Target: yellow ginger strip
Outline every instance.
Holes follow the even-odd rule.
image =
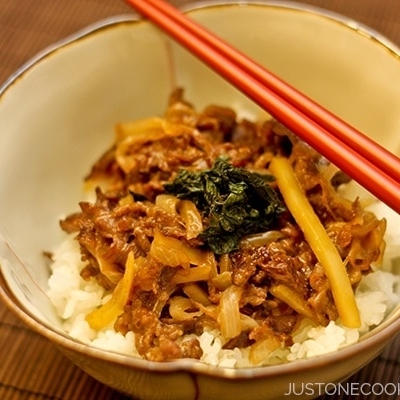
[[[125,272],[122,278],[118,283],[110,299],[100,307],[91,312],[86,316],[86,320],[92,329],[99,330],[105,327],[114,321],[123,311],[123,309],[128,300],[133,281],[138,267],[137,262],[134,257],[132,252],[128,254],[125,268]]]
[[[309,244],[323,268],[326,275],[330,283],[332,293],[340,318],[345,326],[353,328],[359,327],[361,323],[359,313],[354,296],[353,290],[344,264],[335,246],[327,234],[325,229],[302,190],[287,159],[282,157],[275,157],[270,164],[270,171],[276,177],[278,186],[288,208],[303,232],[305,238]]]

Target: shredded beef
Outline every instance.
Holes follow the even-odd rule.
[[[247,347],[270,336],[284,343],[290,343],[292,333],[303,317],[286,304],[272,295],[271,288],[282,283],[299,295],[313,311],[316,321],[325,325],[338,316],[327,279],[322,268],[293,218],[286,212],[281,215],[276,228],[280,233],[279,239],[256,247],[243,247],[227,255],[216,257],[211,269],[212,279],[195,283],[195,289],[204,294],[208,300],[192,299],[186,313],[199,312],[201,316],[176,321],[169,313],[169,300],[174,296],[188,297],[185,293],[185,283],[176,284],[174,280],[177,272],[187,269],[187,265],[172,267],[161,263],[150,256],[155,230],[159,229],[164,236],[178,240],[190,249],[206,250],[200,237],[188,238],[184,218],[177,212],[169,212],[155,204],[156,197],[164,192],[164,184],[171,181],[182,168],[197,170],[210,168],[219,155],[227,156],[233,165],[255,170],[267,170],[271,157],[278,154],[290,157],[296,176],[348,268],[351,282],[355,288],[363,274],[370,272],[371,264],[380,257],[379,245],[384,228],[383,223],[362,210],[358,201],[350,202],[336,196],[332,185],[324,179],[318,168],[320,156],[273,120],[260,124],[238,119],[236,114],[229,108],[210,106],[199,114],[183,99],[180,91],[173,94],[165,118],[178,130],[154,140],[150,137],[131,148],[125,148],[121,155],[118,141],[94,165],[86,180],[92,184],[98,184],[95,202],[81,202],[79,212],[70,215],[60,222],[62,229],[68,233],[75,234],[80,246],[82,258],[87,265],[81,273],[84,278],[96,277],[104,288],[111,291],[124,275],[126,261],[129,253],[144,259],[132,285],[129,300],[115,324],[115,329],[123,333],[134,331],[138,352],[148,360],[162,361],[186,357],[200,359],[202,352],[198,339],[186,339],[185,334],[199,334],[206,328],[218,328],[217,312],[222,293],[231,284],[243,289],[240,300],[240,312],[255,323],[224,344],[224,348]]]

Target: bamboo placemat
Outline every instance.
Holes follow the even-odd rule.
[[[110,400],[122,400],[127,398],[96,381],[76,367],[45,339],[29,329],[12,314],[0,302],[0,400]],[[92,23],[113,15],[124,14],[134,12],[120,0],[39,0],[0,0],[0,85],[4,82],[13,72],[39,51],[70,34]],[[372,27],[400,46],[400,2],[395,0],[306,0],[301,2],[325,8],[340,13]],[[349,382],[379,384],[378,388],[388,383],[398,385],[400,378],[400,336],[380,354],[380,356],[349,379]],[[352,399],[393,400],[398,396],[383,393],[369,396],[353,396]],[[324,395],[319,400],[338,399],[349,399],[348,395]],[[184,0],[170,1],[177,6],[189,2]]]

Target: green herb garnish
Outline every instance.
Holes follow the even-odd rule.
[[[173,182],[165,185],[165,189],[167,193],[176,195],[178,198],[192,200],[205,219],[207,226],[200,236],[216,254],[225,254],[238,249],[240,239],[245,235],[263,232],[271,228],[284,208],[275,191],[268,183],[275,179],[272,175],[263,175],[251,172],[245,169],[232,166],[225,157],[219,157],[215,162],[212,169],[196,171],[181,170]]]

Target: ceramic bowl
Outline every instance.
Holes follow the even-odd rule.
[[[122,16],[95,24],[40,53],[7,81],[0,91],[0,171],[0,226],[1,298],[25,323],[54,343],[76,364],[99,381],[136,398],[149,400],[240,399],[269,399],[288,398],[289,385],[311,382],[340,382],[374,359],[400,329],[400,311],[399,306],[379,327],[358,343],[331,354],[284,365],[235,370],[209,366],[191,360],[157,363],[136,359],[86,346],[65,335],[45,293],[49,272],[41,252],[54,248],[63,238],[58,223],[60,216],[74,210],[81,197],[80,183],[94,161],[112,141],[114,125],[118,122],[162,114],[169,94],[176,84],[185,88],[187,98],[199,108],[211,103],[224,104],[254,116],[260,115],[261,110],[221,78],[147,22]],[[334,14],[292,3],[260,1],[195,3],[185,10],[195,19],[217,33],[283,78],[394,152],[400,153],[400,89],[400,50],[377,33],[356,22]]]

